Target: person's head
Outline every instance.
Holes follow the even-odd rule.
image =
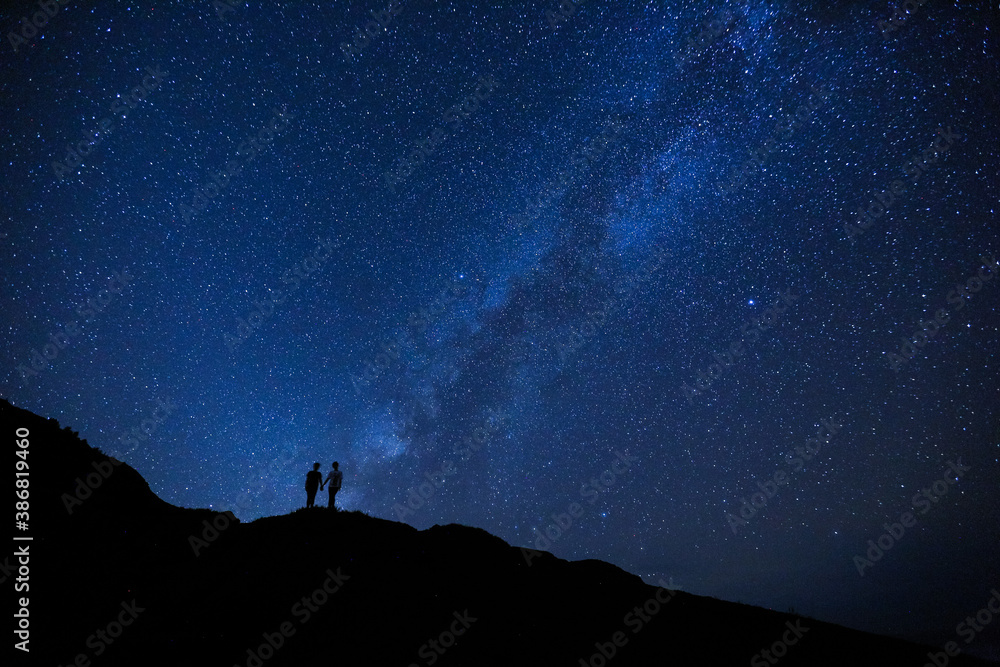
[[[315,470],[319,470],[321,466],[322,465],[318,462],[316,462],[315,464],[314,462],[313,469]]]
[[[333,469],[339,469],[339,462],[334,461],[332,464]]]

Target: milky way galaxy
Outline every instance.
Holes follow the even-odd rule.
[[[982,607],[1000,581],[1000,434],[997,186],[1000,163],[996,3],[916,2],[480,2],[249,3],[200,1],[144,3],[22,3],[4,13],[2,218],[4,398],[79,431],[93,445],[137,468],[160,498],[180,506],[230,509],[245,521],[303,508],[305,472],[338,460],[345,480],[337,505],[421,527],[455,522],[483,528],[514,545],[547,549],[564,559],[604,559],[655,583],[661,577],[690,592],[749,603],[933,644],[959,640],[964,651],[1000,659],[1000,622],[964,642],[955,626]]]

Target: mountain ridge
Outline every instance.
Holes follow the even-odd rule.
[[[566,561],[547,553],[514,546],[480,528],[451,524],[418,530],[409,525],[360,513],[311,508],[243,523],[231,514],[177,507],[159,498],[136,470],[83,441],[71,429],[0,400],[0,417],[9,431],[28,429],[31,515],[30,654],[14,651],[26,664],[99,665],[146,663],[154,665],[213,664],[249,667],[322,663],[406,665],[663,665],[666,658],[709,665],[772,664],[762,652],[786,665],[851,664],[924,664],[931,648],[792,615],[649,585],[615,565],[596,560]],[[991,664],[961,655],[949,665]]]

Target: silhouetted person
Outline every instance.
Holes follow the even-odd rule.
[[[321,486],[322,476],[321,472],[319,471],[320,463],[314,463],[313,470],[308,472],[306,477],[305,488],[307,495],[307,507],[314,507],[314,502],[317,491]]]
[[[329,483],[329,499],[328,508],[334,509],[335,505],[335,499],[336,493],[340,490],[342,483],[342,473],[339,469],[339,462],[333,462],[332,469],[323,483],[320,488]]]

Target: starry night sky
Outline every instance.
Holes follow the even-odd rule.
[[[892,24],[895,2],[585,2],[560,16],[557,2],[426,1],[337,3],[71,2],[27,39],[9,37],[38,6],[25,1],[3,14],[0,236],[4,398],[60,422],[137,469],[161,498],[180,506],[231,509],[245,521],[304,507],[303,481],[313,462],[339,461],[345,477],[338,505],[421,527],[453,522],[481,527],[516,545],[543,547],[566,559],[606,559],[654,583],[661,577],[686,590],[934,643],[957,640],[955,625],[984,606],[1000,579],[997,490],[1000,479],[1000,284],[985,267],[1000,259],[997,14],[994,3],[929,0]],[[854,560],[908,510],[918,522],[868,567]],[[1000,621],[962,649],[1000,659]],[[573,523],[547,545],[537,536],[563,512]],[[754,495],[781,471],[770,498]]]

